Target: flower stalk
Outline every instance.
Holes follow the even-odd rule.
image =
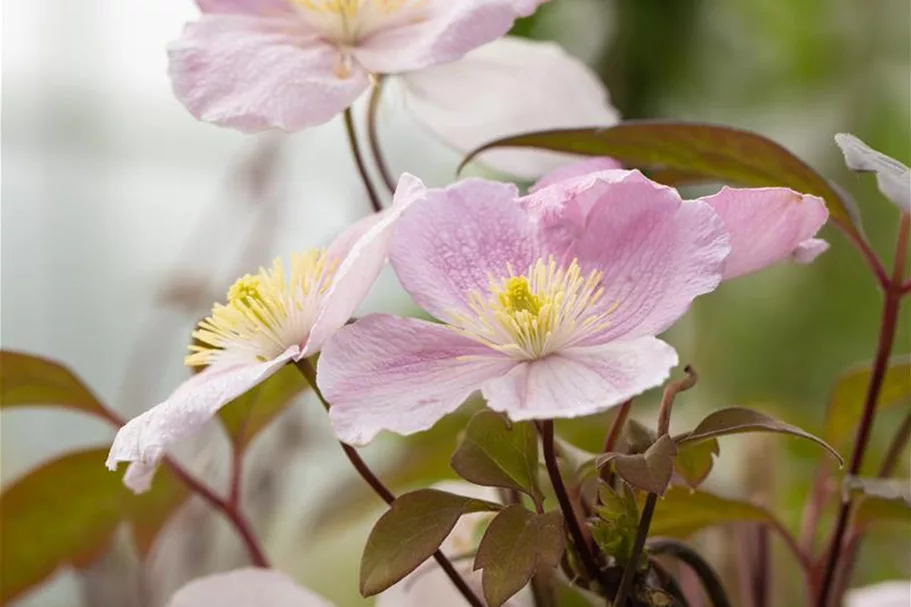
[[[362,182],[367,192],[373,212],[380,212],[383,208],[377,193],[369,176],[363,156],[361,152],[354,123],[353,114],[350,107],[344,109],[343,116],[346,133],[353,157],[359,173]]]

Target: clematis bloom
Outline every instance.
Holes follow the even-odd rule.
[[[203,16],[187,26],[181,38],[169,48],[170,72],[176,96],[197,118],[247,131],[277,128],[291,131],[326,122],[354,102],[368,88],[370,74],[396,74],[458,59],[469,51],[504,35],[517,18],[531,15],[544,0],[198,0]]]
[[[209,605],[223,607],[334,607],[332,603],[299,585],[285,574],[275,570],[255,568],[244,568],[202,577],[189,582],[174,594],[166,607],[201,607]]]
[[[407,187],[386,212],[362,219],[347,230],[325,250],[315,249],[293,256],[287,268],[279,259],[269,268],[241,278],[229,290],[226,304],[215,304],[210,317],[202,321],[193,335],[197,342],[185,362],[191,366],[205,366],[204,370],[187,380],[164,401],[131,420],[118,431],[108,456],[106,467],[114,471],[121,461],[131,462],[123,482],[137,493],[147,491],[158,463],[170,445],[197,432],[223,406],[280,370],[285,364],[316,353],[331,334],[347,322],[368,291],[384,264],[392,225],[408,205]]]
[[[656,337],[683,315],[695,297],[713,291],[723,278],[729,258],[736,260],[735,272],[787,255],[793,250],[790,234],[771,235],[762,247],[733,250],[730,233],[767,227],[753,214],[734,215],[728,224],[706,200],[683,201],[674,189],[654,183],[637,171],[609,170],[551,184],[522,199],[513,185],[470,179],[439,191],[412,186],[415,204],[395,228],[389,259],[404,289],[441,323],[384,315],[370,315],[339,331],[325,346],[318,366],[318,384],[333,406],[329,413],[337,436],[349,444],[365,444],[383,429],[406,435],[428,428],[479,388],[491,409],[504,412],[513,420],[573,417],[600,412],[663,382],[678,361],[674,348]],[[731,191],[726,195],[749,199],[755,191]]]
[[[845,598],[845,607],[907,607],[911,602],[911,580],[890,580],[848,591]]]

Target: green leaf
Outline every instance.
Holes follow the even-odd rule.
[[[605,555],[614,559],[617,564],[623,566],[630,560],[639,523],[639,508],[632,490],[626,483],[621,483],[622,496],[606,483],[601,483],[598,489],[599,501],[601,505],[594,508],[598,518],[592,522],[592,533],[594,539]]]
[[[774,519],[771,514],[764,508],[746,501],[728,499],[702,490],[692,491],[683,487],[673,487],[668,490],[663,499],[659,500],[654,513],[650,530],[650,535],[684,538],[704,528],[735,522],[768,522]]]
[[[911,523],[911,487],[907,480],[857,477],[848,475],[843,482],[843,490],[846,498],[855,497],[858,501],[854,514],[854,519],[857,524],[862,525],[873,523],[900,523],[907,524]]]
[[[293,365],[287,365],[278,372],[244,394],[235,399],[219,410],[218,415],[220,420],[235,448],[242,450],[246,449],[255,437],[261,431],[293,402],[295,398],[304,392],[308,386],[306,379]]]
[[[519,505],[511,505],[499,513],[491,522],[479,545],[474,564],[474,570],[483,569],[482,584],[485,598],[489,607],[499,607],[525,586],[538,570],[556,569],[565,550],[562,514],[557,511],[541,514],[532,513]]]
[[[72,453],[47,463],[16,481],[3,492],[0,519],[3,538],[3,549],[0,553],[0,603],[5,604],[26,590],[43,581],[62,565],[82,566],[99,556],[119,524],[127,495],[119,475],[111,474],[104,466],[107,449],[93,449]]]
[[[501,414],[488,410],[482,410],[475,414],[469,422],[459,446],[451,459],[451,467],[463,478],[478,485],[512,488],[525,492],[539,503],[543,498],[538,485],[538,457],[537,434],[531,422],[512,423]]]
[[[643,453],[656,442],[657,436],[656,432],[637,421],[632,419],[627,421],[624,427],[624,437],[627,442],[632,453]]]
[[[673,186],[692,183],[723,182],[750,187],[785,186],[802,193],[820,196],[826,201],[832,219],[855,237],[861,237],[859,216],[851,200],[803,161],[782,146],[759,134],[725,126],[671,121],[627,121],[608,128],[569,129],[530,133],[508,137],[487,144],[471,152],[463,161],[462,167],[483,151],[499,147],[528,147],[593,156],[610,156],[632,167],[651,169],[650,176],[657,181]]]
[[[597,463],[599,467],[608,463],[612,463],[617,474],[632,486],[659,495],[663,495],[671,479],[674,467],[674,459],[677,453],[677,447],[673,439],[667,435],[663,435],[643,453],[630,455],[615,453],[604,454],[598,458]]]
[[[713,438],[709,440],[687,443],[681,446],[675,460],[675,469],[691,488],[695,489],[707,478],[713,468],[714,458],[720,451],[717,439]]]
[[[432,489],[424,489],[401,495],[374,526],[369,536],[362,556],[360,568],[360,591],[363,596],[372,596],[388,588],[409,574],[436,551],[451,531],[461,516],[468,513],[499,510],[502,506],[485,501]]]
[[[812,441],[828,450],[838,461],[842,466],[843,460],[836,450],[823,440],[801,429],[772,418],[752,409],[737,407],[731,407],[714,412],[702,420],[694,430],[674,438],[680,448],[687,444],[729,435],[750,432],[772,432],[788,434]]]
[[[835,445],[842,444],[853,432],[861,417],[872,370],[870,366],[866,365],[846,371],[837,381],[830,397],[826,417],[826,426],[824,434],[827,441]],[[892,361],[884,377],[877,406],[880,410],[907,401],[911,395],[911,358],[903,357]]]
[[[66,367],[54,361],[26,354],[8,351],[0,351],[0,408],[28,407],[35,406],[63,407],[95,415],[109,421],[109,417],[101,403],[83,383]]]

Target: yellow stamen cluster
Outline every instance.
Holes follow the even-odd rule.
[[[319,301],[328,289],[335,269],[335,260],[329,258],[323,250],[313,249],[292,256],[288,274],[281,259],[276,259],[270,269],[261,268],[256,275],[246,275],[237,280],[228,291],[226,304],[215,303],[210,316],[201,322],[193,335],[197,343],[190,346],[190,353],[184,361],[188,366],[201,366],[227,359],[236,362],[249,362],[270,360],[291,346],[305,342],[317,314]]]
[[[473,291],[468,294],[468,306],[472,313],[452,312],[450,316],[456,329],[469,337],[518,359],[529,360],[543,357],[563,347],[569,346],[609,325],[607,317],[617,305],[605,309],[598,305],[603,294],[600,271],[592,271],[584,277],[576,259],[565,270],[551,257],[546,261],[540,259],[524,274],[516,275],[512,267],[508,265],[506,278],[490,277],[489,295]]]

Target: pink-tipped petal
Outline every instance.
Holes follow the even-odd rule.
[[[609,310],[608,327],[585,340],[586,344],[658,334],[670,327],[689,307],[694,297],[713,291],[720,282],[725,259],[730,251],[727,234],[721,220],[708,204],[697,202],[683,202],[675,190],[652,182],[637,172],[608,171],[593,174],[585,191],[578,190],[578,180],[569,180],[567,187],[576,189],[578,196],[598,198],[588,215],[585,229],[571,249],[584,269],[601,270],[604,290],[599,306]],[[558,184],[537,193],[541,194],[562,186]]]
[[[263,381],[276,372],[299,353],[299,348],[295,346],[288,349],[274,360],[252,365],[212,366],[191,378],[177,389],[168,399],[131,420],[118,431],[110,450],[106,464],[110,470],[116,470],[119,462],[139,462],[141,466],[128,469],[126,483],[137,493],[148,488],[154,468],[171,445],[198,432],[215,414],[221,407]]]
[[[514,185],[469,178],[444,189],[425,190],[420,200],[398,222],[390,250],[390,261],[400,282],[417,304],[438,318],[447,319],[450,311],[465,308],[468,291],[475,290],[485,294],[488,290],[490,275],[504,277],[509,263],[518,272],[524,272],[541,253],[530,218],[518,202],[518,193]]]
[[[623,165],[618,161],[609,157],[591,157],[584,160],[562,166],[548,173],[529,188],[529,194],[558,183],[599,172],[610,170],[623,170]]]
[[[400,179],[392,206],[382,212],[361,220],[344,233],[326,251],[332,255],[344,253],[343,260],[336,271],[333,281],[320,306],[320,310],[303,351],[300,356],[309,356],[319,351],[323,344],[332,334],[349,320],[366,295],[378,276],[387,258],[394,225],[413,202],[419,199],[418,192],[423,189],[423,184],[415,177],[406,173]]]
[[[603,411],[664,382],[678,361],[675,349],[655,337],[640,337],[629,341],[618,341],[595,346],[571,348],[546,358],[519,364],[505,376],[489,381],[481,389],[491,409],[504,412],[513,420],[568,418],[583,416]]]
[[[368,86],[367,74],[354,62],[345,62],[344,77],[340,76],[341,60],[336,48],[325,42],[298,17],[257,17],[241,15],[206,14],[198,21],[187,25],[181,38],[169,47],[170,73],[175,94],[194,116],[202,120],[248,132],[274,128],[292,131],[326,122],[350,105]]]
[[[173,595],[166,607],[333,607],[332,603],[300,586],[288,576],[276,570],[255,568],[244,568],[195,579],[184,586]]]
[[[835,135],[835,141],[842,151],[847,166],[854,171],[875,173],[880,191],[888,198],[906,212],[911,213],[911,169],[902,163],[871,148],[854,135],[843,133]]]
[[[384,429],[404,435],[428,429],[444,416],[458,408],[484,381],[506,373],[514,362],[444,326],[419,320],[378,314],[367,316],[340,330],[324,345],[318,364],[317,378],[320,389],[331,404],[330,417],[336,434],[343,442],[354,445],[365,445]]]
[[[617,122],[619,113],[611,106],[605,86],[584,63],[565,52],[559,45],[549,42],[537,42],[515,37],[506,37],[478,48],[457,61],[405,74],[402,78],[405,85],[405,103],[414,116],[444,142],[459,151],[466,153],[496,139],[529,132],[565,128],[609,126]],[[516,148],[484,152],[478,158],[484,165],[527,179],[535,179],[559,166],[577,161],[579,156]]]
[[[260,16],[271,16],[285,14],[293,14],[293,8],[287,0],[196,0],[201,12],[206,13],[241,14]]]
[[[531,15],[545,0],[424,0],[423,14],[412,20],[396,22],[390,27],[380,28],[364,40],[360,41],[355,51],[358,61],[370,72],[389,74],[415,70],[439,63],[454,61],[473,49],[499,38],[507,33],[517,18]]]
[[[786,188],[737,189],[726,187],[714,195],[701,198],[702,202],[709,204],[722,219],[730,238],[731,252],[725,263],[724,278],[728,279],[758,271],[767,266],[794,256],[808,258],[807,251],[818,254],[822,252],[818,243],[808,243],[825,223],[828,217],[828,212],[822,200],[814,196],[802,195]]]

